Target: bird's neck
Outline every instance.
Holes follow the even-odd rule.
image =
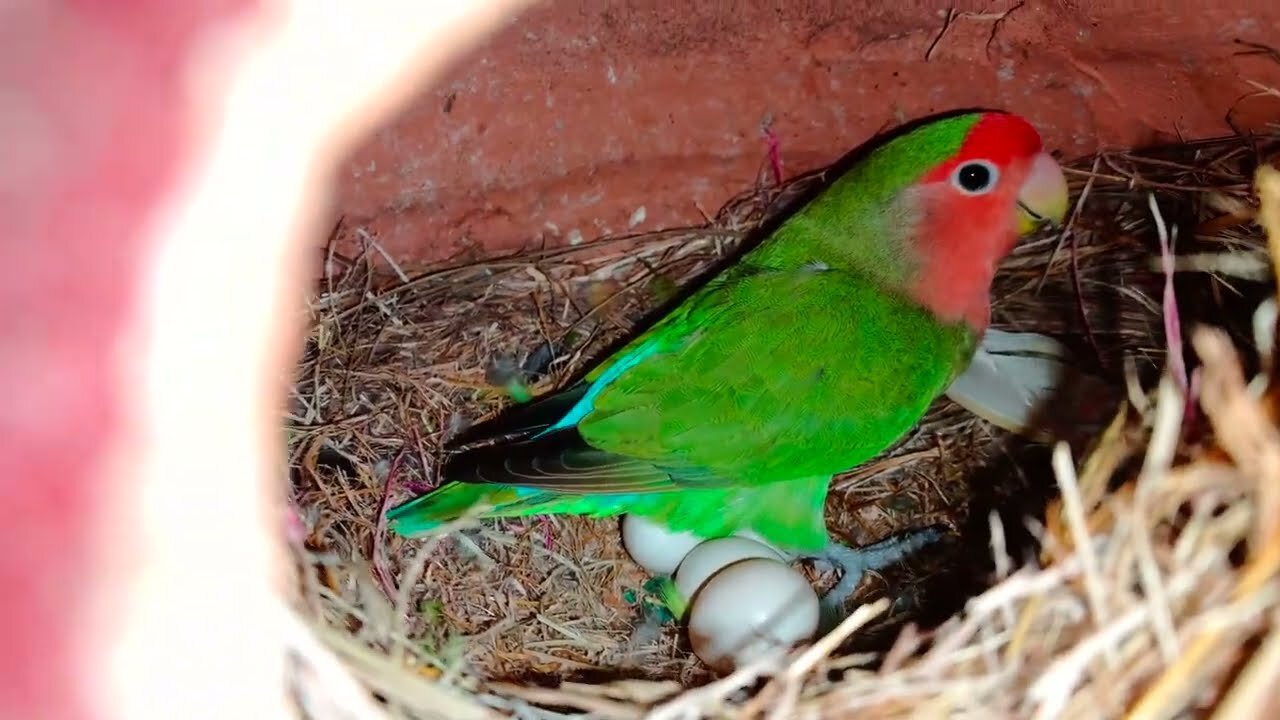
[[[943,322],[965,321],[978,335],[984,332],[990,320],[990,289],[994,274],[994,267],[981,267],[973,263],[957,263],[950,266],[940,262],[908,289],[909,296]]]
[[[997,232],[977,232],[943,217],[921,217],[898,208],[880,212],[850,213],[836,223],[809,215],[798,215],[782,225],[771,239],[751,252],[751,265],[789,270],[813,265],[850,272],[870,279],[889,291],[907,296],[946,323],[964,321],[980,334],[987,328],[990,312],[990,290],[998,259],[1017,240],[1011,225],[1007,235]],[[999,227],[999,222],[985,227]]]
[[[1016,244],[1018,237],[1015,222],[1001,203],[990,203],[985,205],[970,204],[970,214],[957,223],[955,212],[942,211],[925,214],[917,219],[910,240],[905,243],[914,258],[914,271],[905,287],[909,296],[944,322],[965,321],[979,334],[986,330],[990,317],[991,289],[998,264]]]

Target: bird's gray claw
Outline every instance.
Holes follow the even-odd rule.
[[[877,571],[901,561],[909,555],[938,540],[944,535],[941,526],[932,526],[891,537],[860,548],[854,548],[832,540],[821,554],[814,559],[841,569],[841,577],[834,587],[823,596],[820,606],[819,634],[826,634],[836,627],[845,617],[845,604],[855,591],[866,571]]]

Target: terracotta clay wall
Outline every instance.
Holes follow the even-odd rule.
[[[888,124],[925,113],[973,105],[998,106],[1028,115],[1068,160],[1097,149],[1228,133],[1227,115],[1241,129],[1257,128],[1280,119],[1280,97],[1259,95],[1249,81],[1280,88],[1280,56],[1241,43],[1280,44],[1280,4],[1235,0],[1176,10],[1125,10],[1124,4],[1043,2],[995,3],[954,11],[881,9],[889,4],[854,0],[836,3],[654,2],[543,2],[522,14],[418,99],[412,107],[355,154],[340,178],[339,207],[352,227],[369,231],[398,261],[411,266],[478,251],[586,241],[604,234],[693,223],[754,181],[766,152],[762,124],[771,121],[788,175],[828,163]]]

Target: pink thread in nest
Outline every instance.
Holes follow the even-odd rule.
[[[553,550],[554,534],[554,526],[549,516],[539,516],[538,521],[541,526],[543,533],[543,537],[544,547],[549,551]]]
[[[387,532],[387,513],[390,508],[392,495],[392,490],[402,462],[408,451],[403,449],[396,457],[387,473],[384,483],[382,501],[379,508],[372,548],[374,574],[381,590],[388,599],[395,600],[396,590],[387,562],[385,550],[385,539]]]
[[[309,534],[309,530],[301,519],[301,515],[293,499],[288,499],[285,509],[285,532],[287,541],[292,545],[299,546],[303,545]]]
[[[770,125],[763,125],[762,130],[765,137],[767,148],[767,154],[773,179],[775,185],[781,185],[783,180],[783,167],[780,155],[780,141]]]
[[[1186,393],[1189,387],[1180,322],[1180,318],[1174,286],[1174,267],[1171,237],[1156,202],[1154,194],[1149,194],[1149,203],[1155,223],[1161,250],[1161,265],[1164,276],[1162,304],[1164,327],[1169,357],[1169,369],[1180,389]]]
[[[1186,400],[1186,406],[1184,412],[1184,425],[1189,425],[1196,419],[1197,413],[1197,402],[1202,380],[1201,367],[1197,367],[1191,372]]]
[[[1161,249],[1161,264],[1164,280],[1162,299],[1164,330],[1168,347],[1168,362],[1169,370],[1178,386],[1184,393],[1184,406],[1183,423],[1184,427],[1196,419],[1196,404],[1200,388],[1200,377],[1199,368],[1189,376],[1186,366],[1180,319],[1174,283],[1174,266],[1173,243],[1176,239],[1176,226],[1171,230],[1167,227],[1157,205],[1154,194],[1149,194],[1149,203],[1155,222]]]

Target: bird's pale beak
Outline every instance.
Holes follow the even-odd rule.
[[[1061,225],[1065,220],[1069,202],[1067,181],[1059,164],[1047,153],[1040,153],[1034,159],[1018,195],[1018,232],[1026,236],[1046,224]]]

